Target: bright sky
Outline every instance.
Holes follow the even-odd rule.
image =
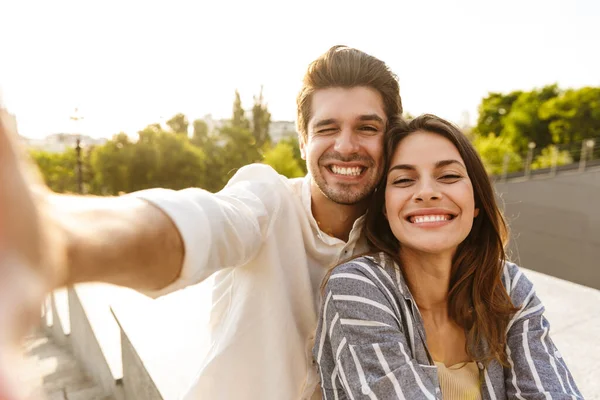
[[[88,135],[109,137],[122,130],[130,133],[182,111],[192,119],[211,113],[215,117],[230,117],[235,88],[240,90],[244,107],[249,108],[262,83],[273,120],[295,120],[295,98],[308,63],[335,44],[348,44],[385,60],[399,77],[405,111],[415,114],[430,112],[460,123],[466,110],[474,121],[478,103],[488,92],[528,89],[556,82],[562,87],[600,86],[600,2],[596,0],[507,0],[501,1],[463,0],[393,1],[371,0],[291,0],[287,1],[173,0],[98,0],[0,0],[0,83],[6,105],[17,117],[21,135],[39,138],[51,133],[74,131],[69,117],[77,106],[85,119],[80,128]]]

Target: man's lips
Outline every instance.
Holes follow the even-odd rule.
[[[332,164],[326,167],[329,171],[335,175],[349,177],[357,177],[361,175],[365,172],[367,168],[361,165],[344,165]]]

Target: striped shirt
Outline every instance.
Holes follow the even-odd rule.
[[[326,285],[313,353],[319,369],[324,399],[442,399],[437,367],[431,359],[426,345],[424,325],[416,304],[398,267],[390,258],[381,253],[375,256],[362,257],[336,267]],[[563,359],[549,336],[549,324],[543,315],[544,307],[536,295],[532,284],[516,265],[506,262],[502,280],[513,303],[521,309],[514,315],[507,328],[507,352],[509,367],[503,368],[499,362],[493,361],[486,366],[478,362],[482,399],[578,399],[582,397]]]

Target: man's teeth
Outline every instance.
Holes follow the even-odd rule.
[[[450,215],[427,215],[425,216],[415,216],[411,218],[411,222],[415,223],[436,222],[449,220],[451,219]]]
[[[331,169],[334,174],[352,176],[356,176],[360,175],[362,171],[362,167],[344,167],[332,166]]]

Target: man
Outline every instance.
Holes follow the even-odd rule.
[[[15,237],[4,245],[13,262],[0,262],[0,266],[25,282],[35,282],[29,275],[43,277],[52,287],[86,281],[102,281],[130,287],[153,296],[159,296],[199,282],[216,272],[210,326],[214,341],[186,399],[301,399],[318,398],[317,376],[311,355],[317,321],[320,282],[330,267],[367,249],[361,234],[362,221],[370,196],[382,174],[384,137],[388,124],[402,112],[397,79],[381,61],[355,49],[336,45],[309,65],[298,100],[298,127],[302,156],[307,162],[309,173],[305,179],[286,179],[266,165],[252,165],[241,168],[221,192],[213,194],[197,188],[178,191],[152,189],[117,198],[91,198],[59,196],[38,188],[35,195],[30,191],[31,181],[23,177],[23,165],[7,146],[6,132],[1,133],[0,231]],[[17,217],[9,212],[26,206],[24,215]]]

